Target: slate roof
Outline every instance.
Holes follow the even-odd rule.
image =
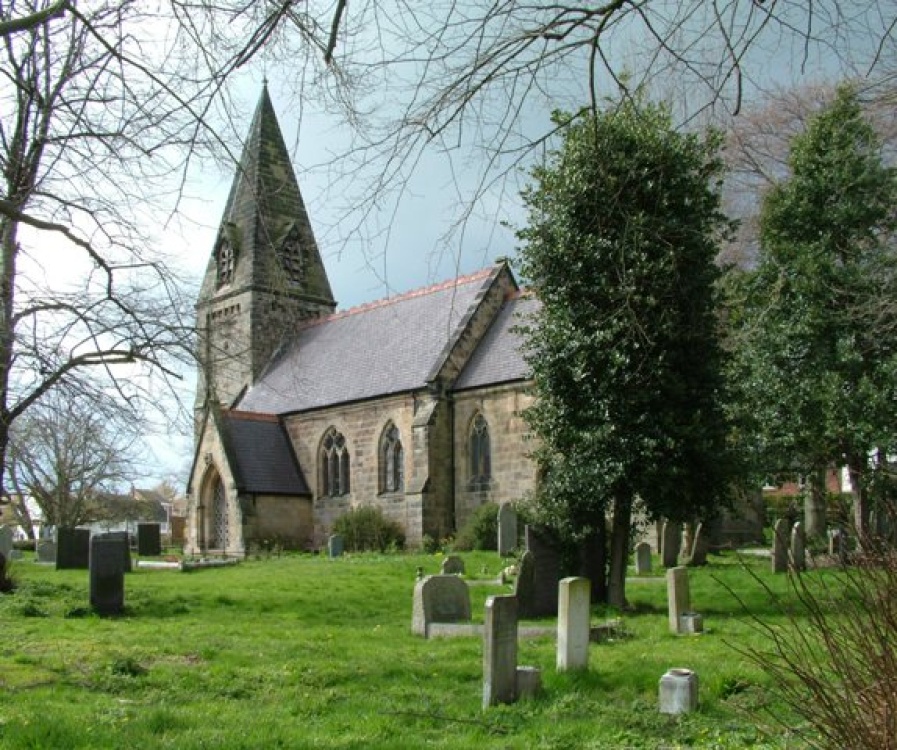
[[[279,414],[302,411],[409,391],[425,387],[447,344],[455,338],[458,327],[478,301],[480,295],[489,285],[497,272],[494,266],[468,276],[331,315],[303,327],[292,342],[276,356],[257,382],[248,391],[237,407],[241,410]]]
[[[461,372],[453,388],[456,391],[529,379],[531,375],[529,366],[525,362],[521,348],[522,336],[512,329],[524,322],[524,318],[540,308],[539,302],[533,295],[523,292],[507,300]]]
[[[255,494],[290,495],[309,495],[310,491],[300,468],[286,431],[276,415],[243,413],[236,411],[227,411],[222,414],[222,422],[225,445],[239,491]]]

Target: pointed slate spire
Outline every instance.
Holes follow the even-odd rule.
[[[231,406],[258,377],[279,346],[291,336],[302,321],[331,313],[336,306],[286,147],[268,92],[264,85],[242,153],[197,302],[197,323],[201,362],[196,406],[198,426],[209,399],[224,406]]]
[[[289,156],[266,85],[264,85],[233,182],[202,291],[201,297],[213,296],[225,286],[232,293],[248,286],[266,289],[278,294],[301,298],[314,305],[323,306],[318,314],[333,311],[335,303]]]

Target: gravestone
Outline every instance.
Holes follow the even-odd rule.
[[[429,624],[434,623],[449,623],[471,621],[471,611],[469,590],[465,582],[455,575],[430,575],[417,582],[414,590],[412,632],[417,635],[429,637]]]
[[[793,526],[791,534],[790,557],[792,569],[796,572],[803,572],[806,568],[806,553],[805,549],[806,543],[803,525],[798,521]]]
[[[129,532],[125,531],[115,531],[113,532],[106,532],[95,535],[98,538],[106,540],[113,540],[121,543],[120,550],[121,550],[123,571],[127,573],[132,572],[132,561],[130,551],[131,536]]]
[[[688,569],[684,567],[675,567],[667,571],[668,606],[669,614],[669,625],[671,632],[677,634],[682,633],[682,616],[690,611],[690,595]]]
[[[36,561],[40,563],[51,563],[55,564],[57,553],[57,545],[53,540],[47,539],[43,539],[36,542]]]
[[[90,533],[89,529],[67,528],[60,527],[57,531],[56,566],[57,570],[66,569],[89,569],[90,543]]]
[[[462,558],[454,555],[449,555],[443,561],[441,567],[441,573],[444,575],[461,575],[465,573],[465,565]]]
[[[509,503],[502,503],[499,507],[498,511],[497,538],[498,555],[505,556],[511,554],[517,547],[517,540],[518,534],[516,509]]]
[[[126,541],[120,538],[112,538],[107,535],[96,535],[91,539],[89,560],[90,568],[90,605],[99,614],[103,616],[122,614],[124,608],[124,556],[122,548],[129,555]]]
[[[515,586],[515,595],[518,600],[518,615],[523,618],[530,617],[535,608],[534,601],[534,555],[528,551],[524,551],[517,564],[517,576]]]
[[[558,551],[545,536],[532,527],[527,526],[525,530],[526,550],[532,554],[532,595],[527,607],[519,611],[520,617],[556,616],[558,604],[558,583],[560,579],[560,557]]]
[[[485,607],[483,653],[483,708],[502,703],[513,703],[517,696],[517,637],[518,603],[516,597],[511,595],[489,596],[486,602]]]
[[[650,543],[642,542],[635,547],[635,569],[637,574],[641,574],[650,573],[652,569],[652,560]]]
[[[682,528],[680,523],[675,523],[670,521],[666,521],[663,526],[662,537],[662,545],[661,554],[663,568],[672,568],[678,566],[678,559],[681,547]]]
[[[338,534],[333,534],[328,537],[327,547],[328,551],[328,556],[331,558],[336,558],[342,556],[344,551],[344,538]]]
[[[161,535],[161,527],[159,523],[140,523],[137,527],[137,539],[138,555],[143,556],[158,556],[162,554]]]
[[[788,520],[781,518],[775,522],[773,533],[773,542],[771,558],[772,568],[772,573],[782,573],[786,572],[788,567],[789,545]]]
[[[5,526],[0,526],[0,553],[6,560],[10,560],[10,554],[13,549],[13,538],[14,536],[12,528]]]
[[[708,534],[704,527],[703,523],[698,523],[695,530],[691,552],[688,564],[691,566],[703,566],[707,564],[707,556],[709,548]]]
[[[661,678],[659,685],[659,712],[666,714],[680,714],[696,710],[698,705],[698,676],[693,670],[681,668],[669,669]]]
[[[847,550],[847,542],[848,540],[846,532],[841,528],[837,528],[829,531],[829,554],[838,558],[841,563],[846,562]]]
[[[559,584],[559,598],[557,632],[557,668],[558,672],[587,669],[588,665],[590,630],[590,582],[587,578],[577,577],[563,578]]]

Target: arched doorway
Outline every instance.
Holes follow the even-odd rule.
[[[204,517],[202,523],[205,543],[203,547],[208,550],[224,550],[228,549],[229,533],[229,518],[227,498],[224,485],[217,470],[211,468],[205,482],[205,490],[203,494]]]

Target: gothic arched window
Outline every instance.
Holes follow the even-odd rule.
[[[469,479],[472,486],[487,486],[491,479],[491,449],[488,423],[482,414],[477,414],[471,423],[468,442],[469,452]]]
[[[294,283],[299,283],[304,280],[306,271],[306,258],[297,227],[293,227],[282,244],[278,253],[281,264],[289,280]]]
[[[404,453],[398,428],[390,421],[385,428],[381,436],[379,452],[379,489],[380,493],[401,492],[404,488]]]
[[[348,494],[350,490],[350,464],[349,453],[344,436],[331,426],[325,434],[321,445],[319,465],[320,477],[320,494],[324,496],[335,497]]]
[[[235,253],[232,245],[227,239],[222,237],[219,242],[216,251],[216,276],[217,286],[220,287],[230,283],[233,281],[235,263]]]

